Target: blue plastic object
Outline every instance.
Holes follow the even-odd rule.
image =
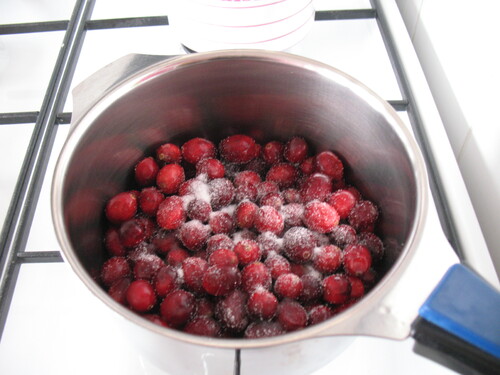
[[[458,264],[451,267],[420,309],[419,314],[422,318],[491,355],[500,359],[500,293],[494,288],[465,266]]]

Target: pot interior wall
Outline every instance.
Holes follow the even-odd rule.
[[[151,154],[157,146],[167,141],[180,143],[196,135],[217,142],[229,134],[247,133],[262,143],[274,139],[283,140],[296,135],[305,137],[316,151],[334,150],[345,163],[347,181],[356,185],[366,197],[375,201],[381,209],[381,220],[376,232],[386,241],[388,254],[386,267],[390,267],[398,256],[411,230],[415,217],[417,194],[412,156],[408,154],[405,143],[394,130],[387,115],[359,98],[359,89],[353,91],[346,79],[331,72],[286,63],[279,60],[266,60],[247,58],[233,59],[221,58],[186,64],[173,61],[149,68],[141,81],[104,109],[97,106],[98,115],[72,152],[63,189],[65,222],[74,250],[89,273],[95,275],[102,260],[103,210],[106,201],[113,195],[128,188],[132,180],[131,172],[136,162],[145,155]]]

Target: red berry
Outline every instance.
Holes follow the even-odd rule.
[[[371,266],[372,260],[371,255],[369,251],[365,246],[357,244],[352,244],[347,246],[344,250],[344,255],[343,259],[344,269],[347,274],[355,276],[359,276],[363,274],[369,270]]]
[[[330,234],[332,241],[338,246],[342,248],[349,244],[356,242],[356,232],[354,228],[346,224],[340,224],[334,228]]]
[[[281,164],[274,165],[270,168],[266,176],[266,181],[270,181],[275,183],[281,188],[288,188],[294,185],[297,179],[298,173],[297,169],[292,164],[284,163],[279,163]]]
[[[240,284],[240,280],[241,276],[237,268],[229,266],[223,266],[211,265],[206,271],[204,275],[202,285],[205,291],[209,294],[215,296],[222,296],[227,295],[231,292]]]
[[[292,163],[299,163],[303,161],[307,157],[308,151],[308,144],[303,138],[299,137],[292,137],[286,144],[284,150],[284,158],[288,161]]]
[[[190,255],[187,251],[181,248],[175,248],[170,251],[167,255],[167,256],[166,260],[168,264],[174,267],[177,267],[181,265],[183,261],[189,257]]]
[[[362,245],[368,248],[374,261],[378,261],[381,260],[384,254],[384,246],[382,240],[378,236],[373,233],[369,232],[364,232],[357,235],[357,240],[358,244]]]
[[[138,312],[145,312],[153,308],[156,303],[156,296],[154,290],[152,286],[148,281],[144,280],[136,280],[131,282],[127,290],[126,295],[126,299],[130,307],[134,310]]]
[[[126,258],[124,257],[112,257],[106,261],[103,265],[101,269],[101,280],[106,286],[110,286],[118,280],[129,276],[131,272],[130,267]]]
[[[239,262],[238,258],[234,251],[229,249],[224,248],[220,248],[212,252],[209,257],[208,262],[211,265],[215,265],[221,267],[228,266],[233,267],[237,267]]]
[[[334,315],[334,313],[332,309],[325,305],[317,305],[313,307],[308,311],[308,319],[309,325],[314,325],[322,322],[330,318]]]
[[[300,188],[300,193],[302,202],[306,203],[310,201],[315,200],[324,201],[332,191],[332,184],[330,179],[326,175],[316,173],[310,176],[308,176]]]
[[[261,182],[261,178],[260,177],[257,173],[253,171],[246,170],[236,174],[234,178],[234,186],[237,187],[245,185],[252,185],[256,186]]]
[[[307,323],[307,313],[305,309],[297,302],[293,300],[284,300],[279,304],[278,311],[278,320],[282,327],[287,331],[294,331],[306,327]]]
[[[351,192],[347,190],[342,189],[337,191],[327,198],[327,203],[334,207],[339,215],[340,219],[346,219],[356,202],[356,198]]]
[[[116,281],[110,286],[108,290],[108,294],[116,301],[121,304],[124,305],[126,304],[126,293],[131,282],[130,278],[126,277],[128,278],[123,278]]]
[[[181,246],[173,232],[168,232],[161,230],[154,234],[151,242],[155,247],[155,251],[160,254],[166,254],[170,251],[174,249],[180,248]]]
[[[196,164],[196,175],[205,174],[207,175],[208,179],[223,178],[225,174],[225,169],[223,164],[219,160],[212,158],[208,158],[200,161]]]
[[[156,294],[160,297],[164,297],[178,286],[177,273],[173,267],[169,265],[165,265],[159,269],[154,278],[153,283]]]
[[[215,306],[213,302],[209,299],[204,297],[197,299],[197,305],[196,314],[198,317],[203,316],[213,317],[215,313]]]
[[[204,223],[208,222],[212,213],[212,209],[210,204],[204,200],[198,199],[194,199],[189,202],[187,209],[187,215],[190,219],[194,220],[198,220]]]
[[[234,252],[239,260],[239,264],[243,266],[260,260],[262,253],[262,251],[256,241],[247,239],[241,241],[236,244],[234,248]]]
[[[135,167],[134,171],[135,177],[136,182],[141,186],[149,186],[154,184],[156,179],[157,174],[159,170],[159,167],[155,160],[151,157],[147,157],[139,162]]]
[[[260,319],[271,319],[275,314],[277,310],[278,305],[278,301],[275,295],[269,291],[265,289],[258,289],[251,293],[247,303],[247,307],[248,311],[251,315],[255,316]]]
[[[209,225],[211,229],[214,234],[227,234],[233,231],[234,226],[234,222],[232,217],[227,212],[219,211],[211,214],[209,221]]]
[[[374,224],[378,217],[378,209],[376,205],[372,202],[367,200],[363,200],[357,202],[350,212],[348,216],[348,223],[358,231],[362,231],[365,230]]]
[[[203,290],[202,285],[203,277],[205,273],[208,268],[208,263],[204,260],[200,258],[195,257],[191,257],[186,259],[182,262],[182,267],[184,283],[188,289],[196,293],[200,293]]]
[[[301,203],[301,198],[300,194],[298,190],[293,188],[290,188],[283,191],[283,199],[284,197],[286,203]]]
[[[299,262],[307,262],[312,258],[313,250],[316,245],[313,233],[306,228],[302,227],[292,227],[284,234],[283,239],[284,252],[292,261]]]
[[[164,199],[164,195],[155,187],[149,187],[142,190],[139,195],[139,207],[143,213],[149,216],[155,216],[157,212],[159,206]]]
[[[301,301],[308,302],[312,301],[317,300],[321,297],[322,293],[322,281],[319,275],[313,273],[309,273],[301,276],[303,287],[302,292],[299,298]]]
[[[335,209],[327,203],[323,202],[315,201],[310,201],[304,208],[303,221],[306,226],[310,229],[317,232],[322,233],[327,233],[332,231],[334,227],[338,225],[339,221],[339,216]]]
[[[291,203],[281,207],[280,211],[283,216],[285,225],[290,226],[301,226],[303,223],[304,205],[297,203]]]
[[[105,246],[108,252],[112,256],[123,256],[127,254],[127,250],[121,242],[119,234],[119,229],[112,227],[107,230],[105,234]]]
[[[154,254],[149,254],[145,253],[145,254],[139,257],[135,262],[133,270],[134,278],[139,279],[151,280],[155,276],[159,269],[163,267],[165,264],[161,258]]]
[[[119,230],[119,234],[121,243],[126,247],[132,247],[137,245],[146,239],[147,233],[146,228],[143,223],[137,219],[131,219],[121,224]]]
[[[343,173],[344,169],[342,161],[333,152],[329,151],[325,151],[316,155],[315,162],[315,168],[318,172],[326,175],[330,177],[334,180],[341,180],[343,177]]]
[[[181,149],[183,158],[187,162],[195,165],[201,160],[208,158],[214,158],[216,154],[216,149],[214,144],[208,140],[201,138],[193,138],[182,145]]]
[[[291,271],[291,267],[289,261],[281,255],[273,253],[269,255],[266,259],[264,263],[265,265],[270,271],[272,279],[276,280],[280,275],[292,272]]]
[[[247,297],[246,294],[238,290],[235,290],[217,303],[216,308],[216,315],[224,327],[232,331],[239,332],[243,331],[245,329],[249,322],[248,316],[246,310],[246,301]]]
[[[209,337],[215,337],[219,336],[221,328],[218,322],[212,318],[207,316],[198,316],[186,324],[184,328],[184,332],[196,335],[204,336]]]
[[[248,325],[245,331],[244,338],[259,338],[270,337],[280,335],[285,333],[285,331],[279,322],[275,321],[254,321]]]
[[[210,236],[210,227],[201,223],[200,221],[196,220],[192,220],[181,225],[178,232],[178,237],[182,244],[188,249],[192,251],[198,251],[203,247]]]
[[[174,194],[178,192],[180,186],[185,180],[185,176],[184,169],[178,164],[167,164],[161,168],[157,175],[156,179],[156,183],[159,188],[163,193],[168,194]]]
[[[323,273],[333,273],[341,266],[342,262],[342,252],[338,246],[332,245],[327,245],[315,249],[313,257],[313,264],[316,270]]]
[[[235,213],[235,222],[238,227],[250,229],[254,226],[255,217],[259,208],[255,203],[248,201],[244,201],[239,204],[236,208]]]
[[[225,178],[218,178],[210,181],[208,185],[211,199],[211,203],[214,210],[217,210],[228,205],[232,203],[235,195],[235,190],[233,185],[231,181]]]
[[[335,274],[325,278],[322,283],[323,291],[323,299],[327,302],[333,304],[341,304],[347,301],[350,296],[351,289],[351,285],[347,277],[342,274]]]
[[[163,327],[168,328],[168,327],[167,323],[164,322],[158,314],[143,314],[142,317],[150,321],[155,324],[159,325]]]
[[[351,285],[351,292],[350,294],[351,298],[359,298],[363,296],[365,292],[365,290],[364,285],[362,280],[356,277],[352,276],[348,276],[349,281]]]
[[[284,227],[284,223],[283,216],[274,208],[270,206],[262,206],[257,212],[254,222],[255,229],[260,232],[264,232],[268,231],[277,234],[281,233]]]
[[[272,193],[279,193],[280,190],[278,186],[275,182],[269,181],[263,181],[257,185],[257,199],[260,199],[266,195]]]
[[[271,274],[269,270],[263,263],[259,262],[254,262],[244,267],[241,274],[242,289],[249,293],[256,289],[256,288],[261,287],[265,289],[270,289],[272,281]]]
[[[207,240],[206,249],[206,250],[209,255],[213,253],[215,251],[219,249],[232,249],[234,248],[234,244],[232,240],[227,235],[223,234],[217,234],[212,236]]]
[[[280,193],[269,193],[261,198],[259,202],[261,206],[269,206],[273,207],[277,210],[278,210],[282,207],[285,202],[284,199]]]
[[[156,151],[156,158],[160,161],[166,164],[175,163],[181,163],[182,159],[181,149],[176,145],[171,143],[167,143],[158,147]]]
[[[239,134],[240,135],[236,135],[230,136],[221,141],[219,145],[219,150],[222,157],[229,162],[236,163],[247,163],[257,157],[259,151],[254,139],[248,136]]]
[[[244,200],[256,201],[258,193],[257,187],[256,185],[244,184],[246,185],[241,185],[236,188],[235,193],[235,199],[238,203]]]
[[[194,315],[196,306],[196,300],[193,294],[187,291],[178,289],[168,294],[160,305],[160,312],[162,319],[170,325],[175,326],[180,326],[184,324]]]
[[[274,165],[282,161],[283,157],[283,151],[284,147],[283,143],[276,141],[269,142],[263,147],[261,152],[263,160],[270,165]]]
[[[256,239],[260,247],[263,252],[263,256],[266,257],[274,253],[276,254],[281,253],[283,245],[282,246],[283,239],[279,238],[274,234],[270,232],[262,232]]]
[[[158,210],[156,216],[157,222],[159,226],[165,229],[172,230],[179,228],[186,220],[186,213],[183,206],[183,200],[178,196],[169,196],[159,205]]]
[[[310,175],[315,172],[315,158],[313,157],[309,157],[302,161],[299,166],[300,171],[305,175]]]
[[[278,277],[275,282],[274,286],[274,290],[277,295],[283,298],[297,299],[301,294],[303,289],[303,285],[302,281],[300,277],[292,273],[286,273],[288,274],[283,274]]]
[[[120,223],[126,221],[130,219],[136,214],[137,208],[137,200],[136,195],[130,192],[123,192],[116,195],[110,199],[107,203],[105,210],[106,216],[108,220],[114,223]]]

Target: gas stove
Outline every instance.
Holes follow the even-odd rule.
[[[152,55],[179,55],[187,53],[169,25],[166,1],[99,0],[85,1],[48,0],[40,2],[4,0],[0,6],[0,153],[3,161],[0,182],[1,263],[0,276],[0,374],[10,374],[167,374],[150,364],[135,348],[115,323],[117,316],[88,291],[64,261],[53,229],[50,208],[50,190],[55,163],[68,133],[73,108],[70,92],[76,85],[99,69],[129,53],[142,53]],[[487,249],[445,132],[395,2],[359,0],[315,0],[315,22],[305,38],[287,51],[332,65],[362,82],[390,103],[413,132],[426,159],[433,199],[430,216],[432,223],[424,235],[428,244],[444,235],[461,260],[494,283],[496,278]],[[451,374],[455,372],[413,352],[414,339],[398,341],[369,337],[355,337],[346,350],[313,374],[329,374],[333,372],[383,374]],[[243,362],[235,361],[234,374],[247,374]]]

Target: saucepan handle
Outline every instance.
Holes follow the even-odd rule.
[[[451,267],[419,310],[419,318],[414,322],[412,334],[416,341],[415,352],[435,360],[460,373],[467,374],[500,374],[500,292],[467,267],[460,264]]]

